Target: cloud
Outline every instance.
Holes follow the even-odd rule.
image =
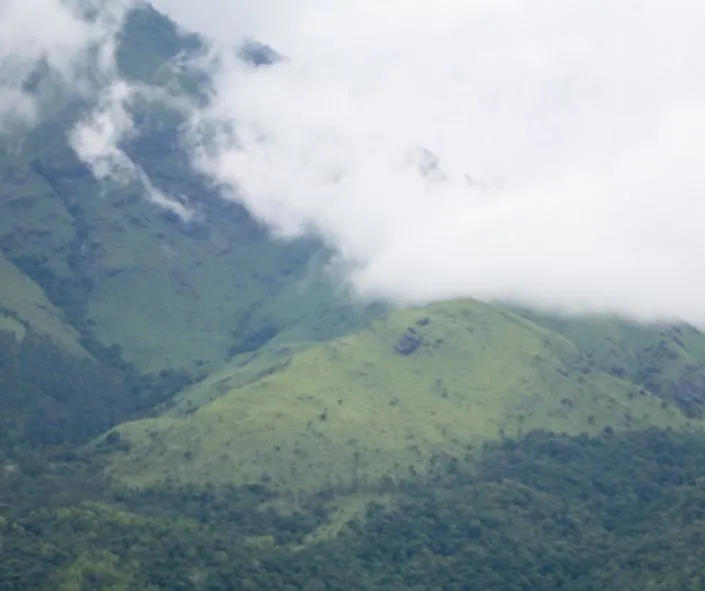
[[[187,220],[195,215],[183,200],[167,196],[156,188],[138,164],[132,161],[121,147],[124,141],[138,132],[133,123],[131,109],[137,99],[154,98],[160,90],[127,83],[119,74],[115,57],[116,48],[125,18],[128,12],[140,4],[137,0],[39,0],[30,3],[17,0],[0,0],[0,132],[16,132],[19,127],[36,124],[42,115],[50,116],[56,94],[80,96],[95,106],[76,125],[68,139],[72,148],[92,169],[97,179],[140,184],[149,200]],[[158,100],[169,100],[159,95]]]
[[[78,122],[71,135],[71,144],[81,158],[91,166],[94,174],[99,180],[112,179],[128,182],[133,179],[135,165],[119,147],[119,143],[134,133],[133,119],[127,108],[132,99],[133,89],[123,81],[115,81],[100,93],[98,105],[82,120]]]
[[[84,15],[89,4],[59,0],[37,0],[30,2],[19,0],[0,0],[0,130],[18,123],[30,124],[35,122],[42,104],[42,91],[47,91],[47,85],[53,84],[79,92],[86,90],[91,52],[104,45],[107,37],[113,33],[119,21],[123,5],[119,2],[104,4],[95,2],[91,6],[99,9],[95,18],[89,19]],[[38,88],[33,88],[37,79],[43,80]]]
[[[90,166],[95,177],[100,181],[111,180],[124,184],[135,182],[140,184],[147,199],[179,216],[184,221],[192,220],[196,215],[186,199],[168,196],[155,187],[144,170],[127,155],[121,146],[123,142],[136,134],[131,107],[139,97],[153,100],[168,101],[168,97],[157,89],[129,84],[120,78],[117,74],[113,74],[111,83],[101,90],[97,104],[82,120],[78,121],[71,133],[69,140],[71,145],[79,157]]]
[[[263,0],[256,2],[158,0],[154,3],[186,28],[214,36],[222,53],[209,63],[214,84],[207,107],[191,105],[186,135],[195,165],[279,235],[289,238],[316,232],[335,250],[348,278],[361,296],[412,304],[462,297],[509,301],[571,312],[613,312],[641,319],[681,319],[705,326],[705,281],[700,270],[705,256],[705,165],[705,44],[698,28],[705,15],[705,5],[692,0],[608,2],[604,0],[413,0],[377,2],[366,0]],[[79,79],[86,48],[97,42],[102,47],[104,80],[97,108],[74,129],[73,146],[100,177],[139,181],[152,200],[188,216],[189,204],[160,194],[136,163],[131,162],[120,149],[122,140],[137,131],[131,119],[131,104],[150,90],[120,81],[111,63],[111,41],[104,23],[116,23],[115,16],[88,24],[59,0],[41,0],[52,19],[34,19],[26,2],[0,0],[2,27],[11,32],[23,30],[4,23],[27,23],[25,37],[0,36],[0,56],[14,56],[0,72],[0,112],[31,118],[35,106],[22,89],[32,65],[47,60],[58,79]],[[239,60],[233,48],[247,39],[262,40],[287,58],[271,66],[256,68]]]
[[[196,17],[182,0],[159,0],[156,4],[187,26],[196,26],[228,44],[249,36],[270,44],[288,59],[268,68],[253,68],[234,59],[219,62],[212,105],[192,117],[195,163],[282,236],[317,232],[339,253],[359,294],[413,304],[464,296],[511,301],[577,312],[614,312],[644,319],[683,319],[705,325],[705,279],[701,271],[705,253],[705,65],[705,45],[698,29],[705,16],[705,5],[689,0],[609,3],[603,0],[508,0],[302,1],[282,4],[211,1]]]

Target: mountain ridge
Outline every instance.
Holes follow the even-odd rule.
[[[587,357],[569,340],[508,311],[475,301],[460,301],[414,310],[396,311],[349,336],[299,350],[248,380],[233,384],[221,379],[221,391],[197,404],[182,406],[182,412],[120,425],[113,432],[113,441],[120,441],[120,449],[111,455],[105,437],[95,444],[109,454],[109,475],[125,484],[143,486],[165,481],[243,485],[260,482],[284,490],[314,491],[331,487],[351,489],[360,481],[394,480],[425,469],[431,459],[464,457],[483,442],[541,429],[572,434],[642,428],[654,425],[685,428],[690,421],[644,388],[590,367]]]

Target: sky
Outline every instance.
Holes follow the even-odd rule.
[[[408,305],[464,297],[508,301],[564,312],[619,314],[642,320],[682,320],[705,327],[705,41],[699,29],[705,20],[705,4],[695,1],[607,0],[337,0],[201,0],[156,0],[155,5],[186,28],[209,35],[223,53],[211,72],[216,86],[209,105],[188,108],[189,125],[183,132],[195,166],[222,186],[224,199],[236,199],[280,237],[319,234],[338,254],[337,263],[361,297],[382,298]],[[101,110],[73,133],[73,145],[101,177],[127,173],[143,180],[148,198],[189,215],[182,203],[159,193],[134,163],[126,162],[117,145],[123,134],[137,132],[121,106],[134,90],[121,86],[108,57],[117,10],[107,1],[112,16],[87,26],[58,0],[35,0],[32,10],[18,0],[0,0],[0,63],[11,66],[0,67],[0,124],[34,117],[32,104],[18,91],[18,81],[41,56],[48,57],[59,80],[80,80],[80,63],[91,43],[107,48],[102,68],[108,80]],[[250,37],[271,45],[287,59],[267,68],[252,68],[236,59],[231,48]],[[53,19],[35,19],[39,3]]]

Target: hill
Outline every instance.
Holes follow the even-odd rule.
[[[425,469],[431,459],[445,463],[465,456],[486,441],[537,429],[574,434],[655,426],[685,427],[687,417],[641,387],[591,367],[588,359],[569,339],[500,308],[474,301],[462,301],[417,310],[397,311],[355,334],[292,353],[288,360],[261,366],[251,379],[228,385],[227,380],[242,374],[222,372],[220,396],[196,402],[181,415],[171,412],[162,417],[123,424],[96,445],[107,452],[113,444],[121,450],[110,454],[110,475],[129,485],[149,485],[168,479],[184,483],[264,483],[282,490],[307,492],[328,488],[353,489],[366,483],[401,478]]]

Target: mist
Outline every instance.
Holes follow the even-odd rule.
[[[608,3],[602,0],[485,1],[441,0],[370,1],[264,0],[257,2],[205,0],[198,7],[184,0],[159,0],[154,4],[182,25],[212,38],[221,59],[209,62],[214,84],[208,106],[191,105],[183,134],[195,166],[221,187],[224,198],[237,200],[281,238],[317,233],[338,255],[336,261],[359,296],[412,305],[464,297],[514,302],[569,313],[612,313],[640,320],[681,320],[705,326],[705,231],[705,75],[704,4],[687,0]],[[99,118],[86,118],[74,147],[104,177],[128,168],[116,146],[130,127],[124,111],[103,106]],[[266,43],[286,58],[265,68],[239,61],[233,49],[249,38]],[[56,71],[66,71],[74,47],[56,42],[67,50]],[[1,94],[0,114],[12,108]]]
[[[110,69],[115,39],[124,16],[132,2],[119,0],[107,2],[102,0],[76,1],[50,0],[34,0],[30,2],[19,0],[0,0],[0,133],[36,124],[40,116],[49,110],[53,90],[85,95],[95,90],[95,77],[103,70]],[[85,18],[89,11],[96,13],[93,18]]]

